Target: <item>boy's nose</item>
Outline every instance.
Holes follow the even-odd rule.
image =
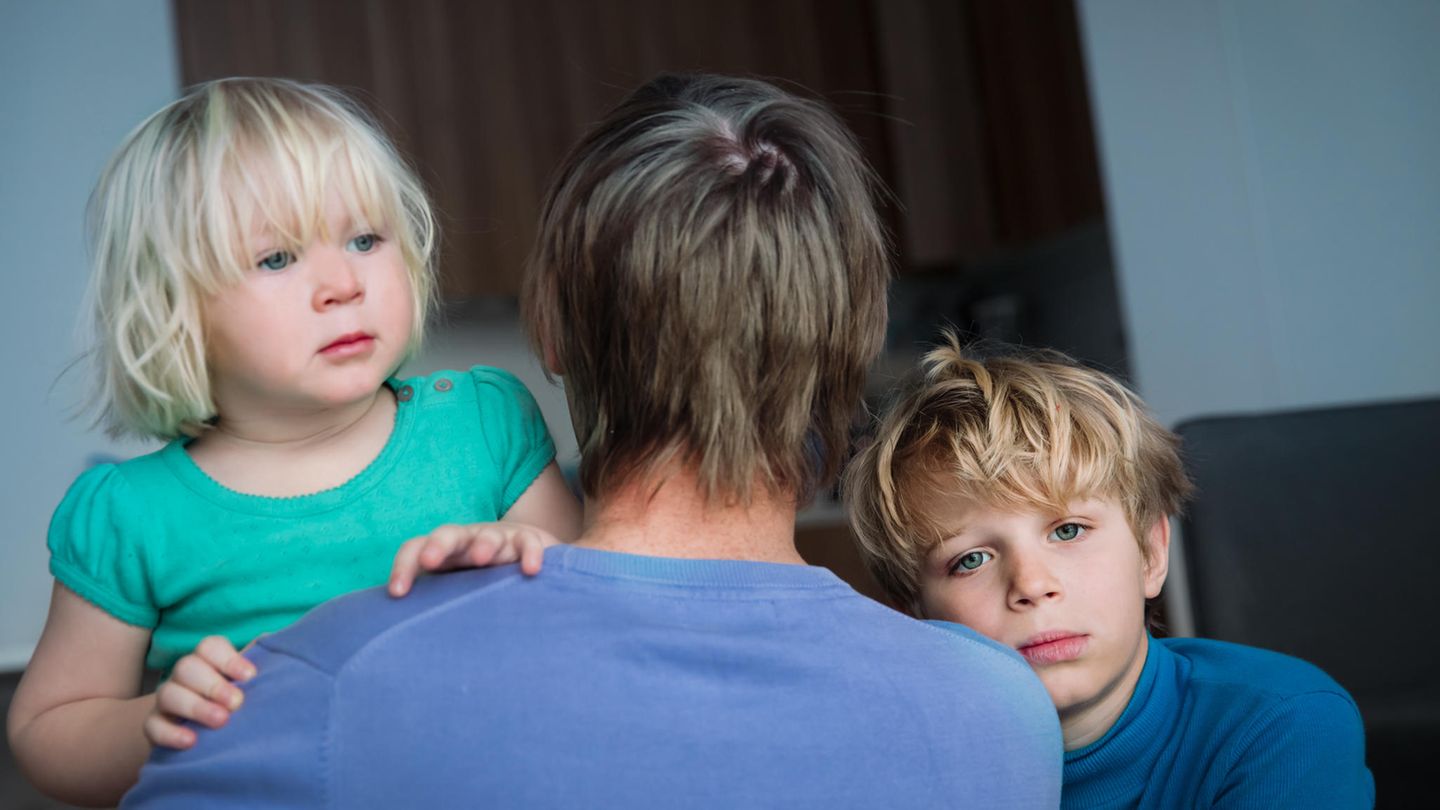
[[[318,251],[318,255],[313,255],[316,280],[313,303],[317,311],[363,299],[364,287],[362,280],[345,253],[337,251]]]
[[[1012,569],[1009,601],[1012,607],[1017,608],[1033,607],[1046,602],[1057,601],[1063,597],[1063,590],[1058,579],[1042,561],[1034,559],[1019,558],[1012,560]]]

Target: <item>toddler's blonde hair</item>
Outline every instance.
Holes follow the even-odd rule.
[[[381,230],[398,244],[410,276],[415,312],[411,349],[417,347],[434,297],[435,221],[423,186],[379,126],[363,109],[335,88],[274,78],[231,78],[204,83],[142,122],[121,144],[100,177],[89,204],[88,222],[93,264],[92,302],[96,323],[99,419],[111,434],[166,438],[198,434],[216,414],[208,376],[201,299],[239,281],[254,263],[246,238],[256,226],[265,226],[285,243],[276,248],[296,251],[324,233],[327,195],[337,190],[357,224]]]

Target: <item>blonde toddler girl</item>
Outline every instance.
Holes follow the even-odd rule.
[[[243,698],[231,681],[254,676],[254,667],[235,649],[288,624],[324,599],[391,580],[396,596],[407,590],[416,569],[513,561],[535,570],[542,539],[578,535],[580,511],[554,464],[554,447],[532,397],[511,374],[486,367],[401,380],[392,376],[420,340],[433,293],[434,219],[421,185],[371,118],[333,89],[275,79],[227,79],[204,84],[139,125],[111,159],[91,200],[102,414],[112,431],[169,440],[160,450],[122,463],[98,465],[76,480],[55,513],[48,539],[56,584],[46,628],[13,701],[8,727],[12,748],[29,779],[46,792],[74,804],[114,804],[134,780],[152,745],[187,747],[195,736],[181,721],[221,726]],[[145,667],[171,672],[156,694],[140,695]]]

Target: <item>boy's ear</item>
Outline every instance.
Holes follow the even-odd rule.
[[[1169,516],[1162,516],[1156,521],[1147,534],[1146,540],[1147,554],[1143,566],[1146,599],[1154,598],[1159,595],[1168,574],[1171,531]]]

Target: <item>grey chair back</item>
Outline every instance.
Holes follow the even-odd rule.
[[[1180,426],[1187,466],[1199,492],[1182,520],[1185,563],[1196,635],[1277,650],[1318,664],[1355,696],[1366,723],[1368,752],[1382,806],[1401,806],[1440,745],[1440,399],[1194,420]]]

